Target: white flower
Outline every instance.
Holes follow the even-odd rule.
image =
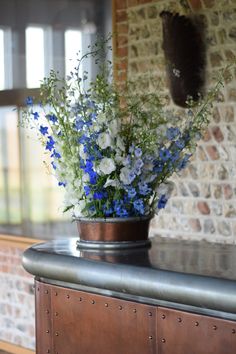
[[[102,159],[99,165],[99,170],[104,174],[109,174],[116,170],[116,167],[113,159],[111,158],[106,158],[106,157]]]
[[[78,199],[79,199],[77,195],[75,193],[71,193],[67,192],[65,193],[65,197],[64,204],[67,205],[76,205],[78,203]]]
[[[112,136],[116,136],[119,130],[119,124],[118,120],[113,120],[109,123],[108,127],[109,131],[110,132]]]
[[[109,134],[105,132],[100,134],[99,133],[98,139],[97,141],[99,146],[101,149],[105,149],[110,146],[112,145],[112,140],[110,134]]]
[[[110,186],[118,188],[120,187],[120,182],[116,179],[113,180],[108,178],[105,184],[104,183],[104,188],[106,188]]]
[[[97,121],[100,123],[105,123],[107,119],[106,120],[106,116],[105,113],[99,113],[97,116]]]
[[[164,196],[169,197],[171,194],[174,188],[174,183],[169,181],[170,182],[162,183],[157,187],[156,192],[158,197],[161,197],[162,195],[166,195]]]
[[[88,155],[86,155],[88,154],[84,152],[84,147],[85,146],[81,145],[79,147],[79,155],[82,159],[86,160]]]
[[[149,171],[153,171],[154,165],[152,162],[146,162],[144,165],[144,170]]]
[[[75,217],[79,217],[86,216],[83,213],[83,209],[85,208],[86,204],[85,200],[81,200],[75,205],[74,210],[74,215]]]
[[[118,136],[116,141],[116,145],[118,149],[119,148],[121,151],[125,151],[125,146],[123,140],[120,136]]]
[[[114,158],[116,163],[118,164],[122,164],[122,163],[124,159],[120,154],[121,153],[117,152]]]
[[[132,182],[135,177],[130,169],[126,167],[124,167],[121,169],[120,178],[121,182],[126,185],[128,185]]]
[[[82,181],[86,183],[87,182],[90,180],[89,174],[87,173],[85,173],[82,177]]]

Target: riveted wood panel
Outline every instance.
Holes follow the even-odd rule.
[[[158,308],[157,313],[157,332],[158,354],[236,354],[236,322],[205,316],[164,308]]]
[[[155,327],[156,323],[156,307],[136,303],[78,291],[70,290],[53,286],[51,289],[53,316],[53,335],[54,349],[53,353],[64,354],[156,354],[156,349]]]
[[[52,317],[51,308],[51,286],[46,284],[35,281],[35,286],[36,308],[36,353],[38,354],[53,353],[52,349],[53,345],[52,340],[52,326],[51,315]]]

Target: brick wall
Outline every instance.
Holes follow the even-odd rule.
[[[200,143],[195,156],[190,166],[179,177],[175,176],[173,180],[176,186],[175,193],[168,203],[168,207],[159,214],[153,223],[152,234],[158,234],[169,237],[203,239],[214,242],[234,243],[236,239],[236,93],[235,78],[227,83],[220,96],[220,101],[215,106],[209,128],[204,138]],[[162,47],[162,24],[159,15],[162,10],[175,11],[182,14],[198,13],[205,18],[207,31],[207,67],[208,79],[236,55],[236,0],[198,0],[184,1],[158,0],[154,1],[146,0],[115,0],[116,57],[116,74],[119,80],[136,77],[148,71],[160,82],[164,92],[168,92],[166,82],[164,57]]]
[[[22,250],[19,248],[5,245],[0,242],[0,341],[4,341],[30,349],[34,349],[35,345],[34,312],[33,278],[29,274],[25,272],[21,264]]]

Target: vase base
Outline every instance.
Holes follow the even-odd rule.
[[[102,250],[115,250],[130,249],[143,248],[148,247],[151,245],[151,241],[148,239],[149,240],[131,241],[111,242],[94,241],[90,241],[78,240],[76,243],[77,247],[81,249],[90,249],[95,250],[93,249]]]

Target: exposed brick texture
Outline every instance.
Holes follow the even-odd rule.
[[[209,127],[199,144],[195,155],[189,168],[183,171],[181,175],[173,178],[176,187],[174,193],[167,206],[155,219],[152,224],[152,234],[187,239],[205,239],[211,242],[235,243],[236,239],[236,122],[235,114],[236,108],[236,70],[233,78],[225,74],[226,84],[219,95],[219,101],[214,107]],[[127,0],[127,6],[125,10],[123,0],[117,9],[118,19],[116,26],[118,34],[117,59],[118,64],[117,71],[121,74],[120,78],[124,80],[126,71],[129,79],[150,71],[160,84],[164,94],[169,94],[165,71],[165,62],[162,47],[162,24],[159,15],[161,11],[166,10],[187,14],[197,13],[205,20],[206,26],[208,83],[219,70],[236,57],[236,0],[219,1],[215,0],[188,0],[184,1],[160,0]],[[147,83],[145,89],[151,89],[151,83]],[[169,101],[170,108],[175,106]]]
[[[0,244],[0,341],[10,342],[17,345],[34,350],[35,346],[35,330],[34,325],[35,321],[34,316],[34,300],[33,277],[28,274],[22,267],[21,262],[22,251],[21,249]]]

